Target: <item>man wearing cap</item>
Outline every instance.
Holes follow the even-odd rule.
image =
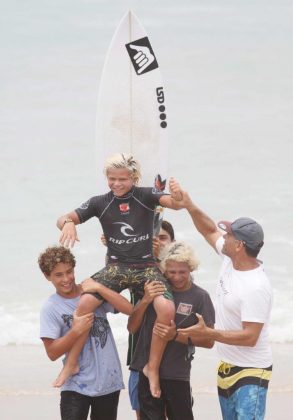
[[[217,342],[217,348],[221,361],[218,371],[217,381],[219,398],[223,419],[228,420],[264,420],[267,390],[272,371],[272,354],[269,342],[268,326],[272,304],[272,288],[264,270],[262,262],[257,259],[258,254],[263,245],[264,236],[262,227],[253,219],[242,217],[232,222],[223,221],[218,224],[223,233],[219,230],[214,222],[193,203],[186,192],[181,203],[187,209],[197,229],[222,258],[222,263],[216,289],[216,328],[212,329],[206,326],[202,317],[198,315],[199,321],[197,325],[178,331],[182,334],[195,339],[199,337],[208,338]]]

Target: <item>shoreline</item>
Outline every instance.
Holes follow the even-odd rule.
[[[1,420],[38,420],[40,416],[44,420],[59,420],[59,397],[60,391],[50,386],[59,372],[62,361],[52,362],[48,359],[43,346],[10,346],[0,347],[0,352],[2,364],[2,371],[0,383]],[[191,381],[195,403],[194,404],[194,411],[196,418],[200,420],[221,419],[220,410],[217,397],[216,382],[216,372],[218,361],[215,349],[209,350],[197,348],[191,371]],[[284,420],[288,418],[288,413],[291,408],[293,396],[293,371],[289,368],[293,363],[293,344],[274,344],[272,346],[274,358],[273,376],[269,387],[266,420]],[[125,389],[121,391],[118,412],[118,419],[135,419],[135,415],[130,406],[127,391],[128,369],[125,363],[125,355],[121,354],[121,346],[118,342],[117,348],[119,348],[125,386]]]

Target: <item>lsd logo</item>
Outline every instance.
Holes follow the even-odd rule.
[[[160,113],[159,115],[160,121],[161,119],[160,125],[162,128],[166,128],[167,127],[167,123],[166,118],[167,118],[166,114],[165,101],[165,97],[163,87],[158,87],[156,90],[157,97],[157,101],[159,105],[158,109]]]
[[[149,41],[148,37],[145,37],[138,40],[132,42],[125,45],[137,75],[141,75],[148,72],[158,68],[158,63],[155,57],[153,50]]]

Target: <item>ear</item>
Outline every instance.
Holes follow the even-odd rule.
[[[243,242],[239,240],[237,245],[236,247],[236,251],[239,252],[243,250],[244,250],[244,244]]]

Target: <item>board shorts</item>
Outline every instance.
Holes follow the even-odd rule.
[[[265,415],[266,398],[268,387],[272,372],[272,366],[265,368],[259,368],[241,367],[221,362],[218,369],[217,385],[219,398],[223,420],[263,420]]]
[[[165,285],[166,289],[163,295],[166,299],[173,301],[173,297],[171,287],[167,280],[157,266],[156,263],[138,264],[123,264],[111,263],[95,274],[91,276],[95,281],[119,293],[128,288],[133,292],[138,294],[142,297],[144,294],[144,284],[149,280],[150,282],[155,281],[159,281]],[[100,300],[104,300],[102,296],[98,293],[94,293],[93,295]]]

